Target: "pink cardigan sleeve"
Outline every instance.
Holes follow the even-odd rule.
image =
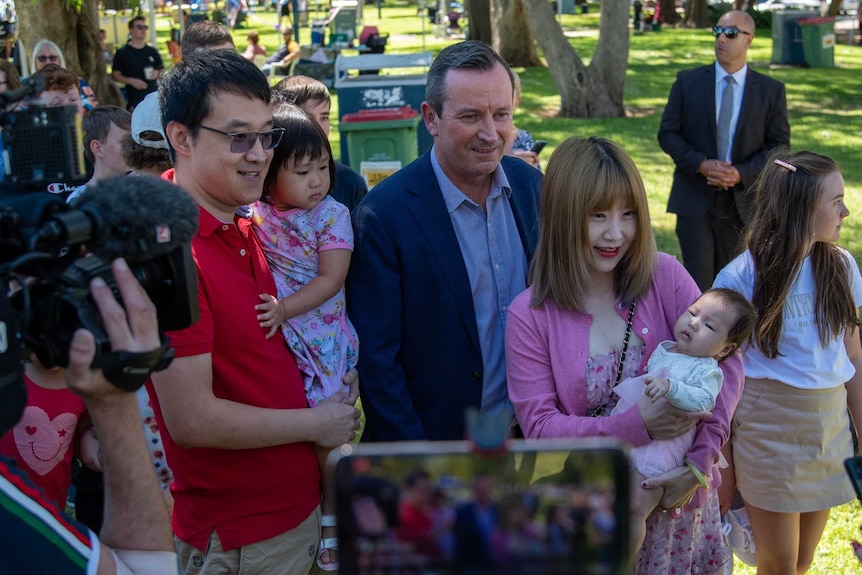
[[[718,477],[717,471],[714,467],[719,460],[720,448],[729,440],[730,432],[730,424],[734,412],[742,394],[744,375],[741,355],[737,353],[719,363],[725,379],[713,409],[711,418],[701,421],[698,425],[695,440],[685,460],[706,474],[716,471],[713,476]]]
[[[560,311],[547,302],[539,308],[530,308],[529,303],[530,293],[528,289],[514,300],[508,310],[506,330],[506,359],[508,390],[520,425],[527,438],[561,438],[605,436],[617,438],[635,446],[645,445],[650,439],[636,407],[612,416],[595,418],[586,415],[585,376],[589,320],[578,314]]]

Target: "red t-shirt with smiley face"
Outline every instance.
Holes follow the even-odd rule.
[[[45,497],[54,502],[61,511],[65,509],[66,498],[71,482],[71,468],[75,450],[76,433],[80,419],[88,417],[86,407],[82,399],[67,388],[51,389],[40,387],[25,375],[28,395],[27,404],[21,419],[15,427],[0,438],[0,454],[15,460],[20,468],[26,472],[33,483],[44,490]]]

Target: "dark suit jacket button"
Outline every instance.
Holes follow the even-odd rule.
[[[471,374],[471,379],[474,381],[480,381],[482,377],[480,372],[476,371]]]

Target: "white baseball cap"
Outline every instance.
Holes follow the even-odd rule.
[[[158,94],[158,92],[152,92],[145,97],[143,101],[134,108],[131,121],[131,135],[135,143],[147,147],[158,149],[169,149],[168,143],[162,125]],[[148,131],[158,133],[162,138],[158,140],[154,140],[141,138],[141,134]]]

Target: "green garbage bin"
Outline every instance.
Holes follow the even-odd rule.
[[[798,21],[801,31],[805,61],[810,68],[834,67],[834,48],[835,44],[834,17],[819,17],[803,19]]]
[[[426,84],[426,72],[433,60],[433,52],[423,52],[397,55],[371,53],[354,56],[339,56],[335,62],[335,89],[338,101],[339,119],[339,128],[347,115],[364,110],[375,110],[408,106],[419,111],[425,98]],[[418,154],[421,155],[432,147],[434,140],[426,128],[424,122],[420,122],[417,129]],[[342,133],[340,149],[341,162],[352,166],[347,138]]]
[[[417,136],[417,128],[420,118],[416,110],[408,106],[404,107],[362,110],[342,116],[339,126],[340,133],[346,138],[349,154],[349,165],[363,176],[369,189],[418,157]]]

